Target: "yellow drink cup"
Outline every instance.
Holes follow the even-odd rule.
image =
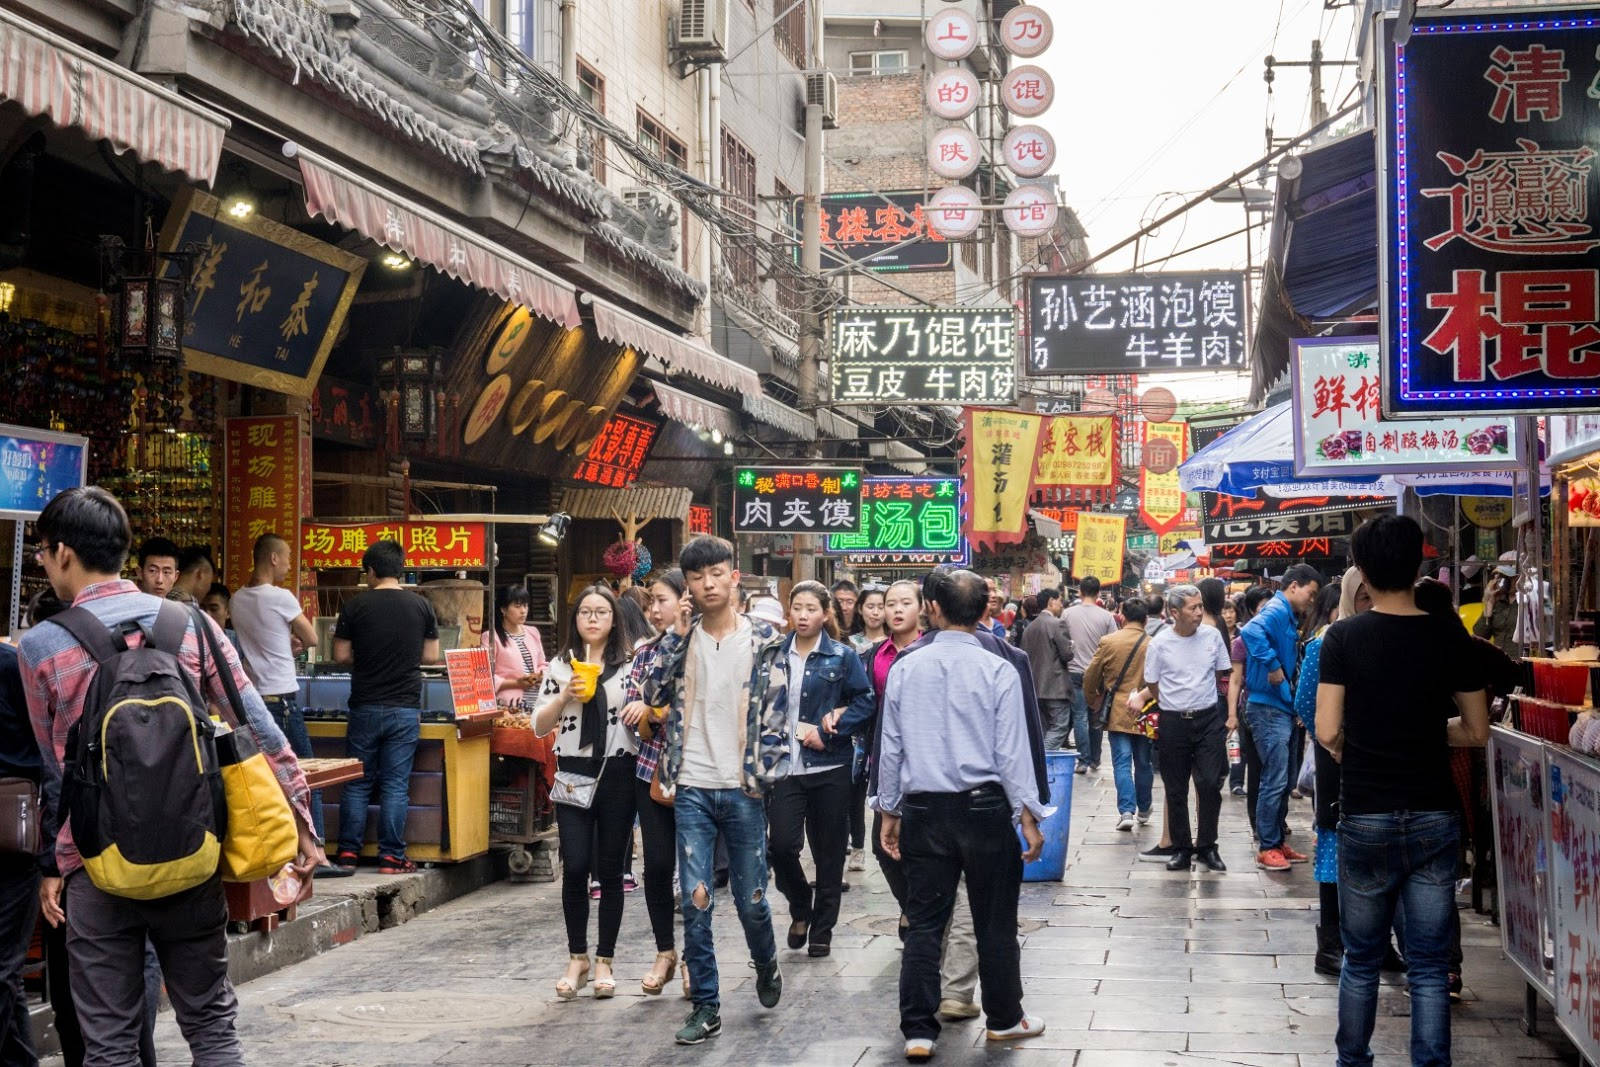
[[[586,702],[594,697],[602,664],[574,660],[571,664],[574,676],[578,680],[581,699]]]

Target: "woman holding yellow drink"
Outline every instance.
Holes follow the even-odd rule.
[[[643,848],[643,887],[658,954],[649,974],[640,981],[645,994],[660,994],[679,964],[674,940],[677,905],[673,890],[673,878],[676,865],[676,832],[673,806],[652,798],[652,784],[666,736],[662,727],[666,708],[652,708],[642,700],[641,683],[654,663],[661,633],[668,631],[691,606],[682,572],[674,568],[655,573],[646,587],[651,600],[650,619],[659,636],[642,642],[637,648],[626,686],[623,723],[639,732],[640,742],[634,787]]]
[[[567,971],[555,986],[561,999],[572,999],[592,980],[587,935],[590,906],[589,879],[592,872],[601,889],[597,947],[592,976],[595,998],[611,998],[616,990],[612,962],[623,909],[622,875],[629,851],[636,811],[634,786],[637,743],[635,732],[623,724],[624,688],[632,656],[620,629],[617,598],[607,586],[597,584],[581,591],[570,621],[565,649],[547,665],[534,718],[534,730],[540,737],[556,731],[557,779],[553,792],[563,861],[562,903],[570,953]]]

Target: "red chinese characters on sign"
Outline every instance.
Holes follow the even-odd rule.
[[[1515,123],[1528,123],[1536,114],[1546,121],[1559,121],[1562,116],[1562,88],[1572,78],[1565,66],[1565,51],[1534,43],[1527,49],[1514,52],[1503,45],[1496,47],[1490,54],[1492,63],[1483,77],[1498,88],[1488,115],[1495,121],[1503,124],[1510,113]]]
[[[1489,252],[1559,255],[1580,254],[1600,245],[1588,220],[1588,182],[1596,152],[1588,147],[1543,150],[1533,139],[1517,138],[1520,151],[1489,152],[1479,149],[1466,159],[1443,150],[1437,154],[1452,176],[1465,180],[1454,185],[1420,189],[1425,197],[1449,197],[1450,227],[1424,240],[1428,251],[1438,251],[1457,238]]]
[[[380,540],[395,540],[405,549],[407,569],[479,569],[487,566],[486,528],[482,523],[408,522],[395,522],[346,525],[303,523],[299,542],[305,567],[314,569],[359,567],[364,553],[371,544]]]
[[[1485,270],[1454,270],[1452,291],[1428,293],[1427,307],[1445,312],[1431,333],[1422,342],[1427,349],[1454,358],[1454,374],[1458,381],[1483,381],[1487,373],[1502,382],[1538,371],[1554,378],[1592,378],[1600,374],[1600,353],[1587,351],[1600,342],[1600,331],[1594,324],[1600,303],[1600,270],[1572,270],[1497,271],[1494,288],[1488,286]]]
[[[705,505],[697,505],[691,504],[689,511],[688,522],[689,534],[698,536],[700,535],[715,536],[715,517],[712,507]]]
[[[632,485],[638,476],[659,431],[659,425],[627,415],[615,414],[606,423],[575,470],[573,476],[576,480],[617,488],[625,488]]]
[[[908,211],[893,203],[875,208],[864,206],[842,208],[832,215],[825,211],[820,214],[820,236],[825,247],[834,248],[872,244],[897,244],[912,239],[943,241],[944,237],[929,224],[922,204],[913,205]]]
[[[224,535],[222,572],[230,585],[243,585],[253,570],[253,548],[256,539],[265,533],[277,533],[294,546],[301,516],[310,510],[308,441],[303,442],[301,420],[295,415],[227,418],[225,432]]]

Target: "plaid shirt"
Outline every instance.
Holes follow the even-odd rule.
[[[54,840],[54,855],[41,854],[41,867],[63,877],[82,866],[65,812],[59,810],[63,766],[68,758],[67,734],[81,717],[84,701],[99,665],[64,628],[47,621],[25,633],[19,645],[19,661],[31,723],[43,762],[44,840]],[[312,825],[306,780],[280,729],[275,725],[256,689],[245,675],[232,645],[209,620],[244,703],[244,718],[290,802],[306,826]],[[131,581],[119,579],[90,585],[79,593],[73,605],[85,607],[110,628],[129,620],[152,627],[162,600],[140,592]],[[208,651],[203,689],[211,702],[224,706],[228,699],[213,656]],[[180,662],[197,677],[200,669],[199,637],[192,620],[182,643]]]
[[[625,681],[625,704],[643,700],[642,688],[644,680],[655,661],[659,642],[652,640],[638,648]],[[664,723],[656,723],[650,741],[641,737],[636,764],[636,772],[639,779],[648,782],[652,780],[665,743]]]

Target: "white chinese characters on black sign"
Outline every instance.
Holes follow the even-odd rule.
[[[937,403],[976,406],[1004,406],[1016,401],[1016,315],[1013,309],[953,309],[857,308],[832,313],[830,374],[833,402],[846,404]]]
[[[1092,275],[1031,279],[1030,284],[1030,351],[1026,369],[1030,374],[1132,373],[1144,371],[1206,371],[1245,367],[1244,280],[1242,273],[1225,271],[1139,275]]]

